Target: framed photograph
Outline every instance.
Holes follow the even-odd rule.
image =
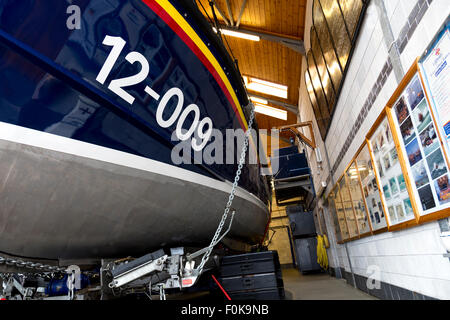
[[[412,117],[410,117],[406,119],[400,127],[402,137],[405,144],[406,145],[408,145],[415,137],[416,136],[413,124],[411,118]]]
[[[410,106],[411,110],[414,110],[419,103],[423,100],[424,100],[424,92],[418,76],[419,75],[416,75],[407,87],[406,92],[407,99]]]
[[[388,152],[387,154],[383,156],[383,164],[386,171],[387,171],[391,168],[391,164],[389,154]]]
[[[431,124],[432,119],[431,118],[431,113],[425,99],[422,100],[422,101],[416,108],[412,113],[413,115],[413,120],[418,132],[421,133],[427,126]]]
[[[422,147],[424,151],[425,156],[427,156],[434,151],[438,149],[439,149],[440,146],[437,134],[435,129],[433,125],[431,123],[420,135],[420,139]]]
[[[381,202],[378,202],[378,208],[381,213],[381,217],[384,218],[384,210],[383,210]]]
[[[406,190],[406,185],[403,174],[402,174],[397,177],[397,181],[399,186],[400,192],[402,192]]]
[[[445,175],[439,178],[434,182],[436,191],[440,205],[450,203],[450,179],[448,174]]]
[[[438,149],[427,157],[427,161],[431,176],[433,180],[447,173],[447,168],[442,153],[440,149]]]
[[[392,166],[395,166],[398,162],[398,154],[395,148],[393,148],[390,152],[390,157],[392,161]]]
[[[378,190],[378,185],[375,178],[372,180],[373,190],[375,192],[379,191]]]
[[[407,106],[403,97],[401,97],[394,107],[397,117],[399,123],[403,123],[409,115],[409,112]]]
[[[422,155],[417,139],[414,139],[410,144],[406,146],[406,151],[410,165],[410,166],[414,166],[415,164],[423,159]]]
[[[395,206],[396,211],[397,215],[400,219],[404,219],[405,217],[405,215],[402,204],[399,204]]]
[[[391,197],[391,194],[389,188],[389,186],[388,185],[384,185],[383,188],[383,192],[385,196],[385,197],[388,201]]]
[[[381,163],[380,160],[375,161],[377,162],[377,167],[379,171],[380,177],[383,178],[384,176],[384,170],[382,166],[381,167]]]
[[[393,141],[391,132],[389,126],[386,125],[384,131],[387,141],[388,145],[389,144]]]
[[[413,167],[412,166],[412,171],[416,187],[420,188],[424,186],[429,183],[429,180],[428,175],[426,169],[424,165],[424,161],[422,161]]]
[[[394,221],[398,219],[396,219],[395,211],[393,206],[390,206],[388,209],[390,221]]]
[[[406,198],[403,202],[405,209],[406,215],[413,215],[413,210],[411,202],[409,198],[407,200]]]
[[[399,189],[397,185],[396,178],[392,178],[389,180],[389,184],[392,194],[393,195],[397,194],[399,191]]]
[[[424,211],[428,210],[435,207],[436,205],[433,196],[432,191],[430,185],[426,185],[426,186],[418,190],[419,195],[422,206]]]

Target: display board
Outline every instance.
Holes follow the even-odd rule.
[[[382,230],[387,228],[387,224],[385,214],[382,203],[380,189],[376,179],[370,154],[367,144],[364,145],[357,157],[356,162],[358,171],[363,189],[364,197],[366,205],[368,211],[373,232]]]
[[[354,240],[361,236],[383,232],[387,230],[393,231],[450,216],[450,16],[421,58],[416,60],[403,79],[367,135],[366,140],[350,163],[330,194],[329,199],[336,207],[335,223],[336,231],[342,242]]]
[[[373,161],[375,165],[375,174],[379,185],[381,189],[382,199],[389,227],[395,226],[416,219],[408,191],[406,187],[405,179],[403,173],[400,163],[391,128],[387,117],[385,114],[374,132],[368,140],[372,154]]]
[[[359,236],[358,228],[352,202],[348,185],[344,175],[338,183],[343,206],[345,213],[346,222],[347,222],[348,231],[350,238],[354,238]]]
[[[423,76],[425,86],[427,90],[430,103],[436,119],[438,132],[442,135],[444,146],[448,154],[450,154],[450,68],[450,23],[448,19],[443,28],[419,62]]]
[[[356,220],[358,227],[359,235],[363,236],[371,234],[371,226],[368,217],[364,200],[358,170],[356,167],[356,162],[352,162],[352,163],[346,172],[346,178],[348,186],[350,192],[350,196],[353,204],[353,208],[356,216]]]
[[[433,115],[428,101],[426,97],[423,85],[418,71],[408,73],[412,74],[406,77],[406,85],[395,102],[392,108],[392,114],[393,122],[399,135],[399,142],[401,150],[407,160],[405,164],[413,191],[417,206],[419,216],[425,216],[450,207],[449,169],[448,164],[441,139],[439,137],[436,124],[433,120]]]
[[[333,201],[336,212],[337,223],[335,223],[339,228],[339,232],[337,229],[337,233],[340,232],[340,237],[342,242],[343,241],[347,240],[350,238],[349,234],[346,220],[345,216],[345,212],[340,195],[339,188],[337,185],[336,187],[331,194],[332,201]]]

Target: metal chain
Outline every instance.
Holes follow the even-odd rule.
[[[24,271],[28,273],[32,273],[33,272],[29,270],[38,270],[41,272],[62,272],[66,270],[65,268],[60,267],[56,266],[46,265],[39,263],[28,261],[23,261],[23,260],[0,256],[0,265],[4,264],[8,266],[12,266],[20,268],[24,268]]]
[[[198,274],[199,276],[202,272],[205,264],[208,260],[210,256],[216,242],[219,237],[228,216],[231,206],[233,202],[242,170],[244,164],[247,151],[249,143],[249,139],[254,119],[254,106],[251,101],[249,104],[251,111],[250,119],[248,123],[248,128],[245,134],[245,139],[238,166],[231,192],[227,203],[221,220],[213,238],[209,246],[207,251],[202,258],[201,262],[198,267]]]

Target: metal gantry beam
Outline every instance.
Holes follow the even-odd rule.
[[[221,9],[217,4],[216,1],[213,0],[209,2],[212,3],[216,9],[219,13],[222,18],[225,22],[227,26],[232,26],[230,22],[226,17],[226,16]]]
[[[237,21],[236,26],[236,28],[239,28],[240,24],[247,1],[248,0],[243,0],[243,1],[240,11]]]
[[[312,121],[308,121],[306,122],[302,122],[292,125],[281,126],[279,127],[273,128],[278,130],[281,132],[286,131],[290,131],[294,133],[298,138],[304,142],[311,148],[314,150],[317,147],[315,138],[314,134],[313,125]],[[311,139],[307,138],[303,133],[298,130],[298,129],[302,127],[308,127],[310,133]]]
[[[220,25],[219,28],[226,30],[234,31],[246,34],[255,36],[259,36],[261,39],[276,42],[281,44],[305,56],[306,55],[306,51],[304,46],[304,42],[299,38],[291,36],[270,32],[250,29],[246,28],[236,28],[225,25]]]
[[[298,108],[297,106],[287,103],[277,100],[269,98],[259,95],[253,93],[249,93],[249,96],[252,97],[266,100],[270,103],[275,105],[280,106],[297,115],[299,113]]]
[[[231,7],[229,0],[226,0],[226,3],[229,16],[231,24],[231,26],[234,26],[234,20],[232,12]]]

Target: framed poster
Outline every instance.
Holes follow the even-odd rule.
[[[431,45],[420,60],[420,68],[428,99],[437,124],[437,133],[441,136],[447,156],[447,161],[450,154],[450,18],[448,18],[444,26],[434,39]]]
[[[338,183],[340,196],[341,196],[343,208],[345,213],[345,217],[347,222],[348,231],[350,239],[351,240],[359,236],[359,232],[355,214],[348,184],[344,174]]]
[[[393,135],[386,112],[383,112],[372,130],[372,134],[368,137],[368,143],[372,156],[372,160],[375,166],[375,174],[381,193],[383,206],[386,214],[389,230],[396,229],[411,223],[416,223],[416,219],[407,187]],[[404,122],[409,123],[410,119],[402,110],[404,101],[402,101],[398,111]],[[413,141],[410,136],[405,136],[409,142]]]
[[[417,211],[420,222],[428,221],[445,212],[450,216],[450,187],[449,182],[450,178],[448,162],[443,142],[440,137],[433,113],[420,75],[417,61],[410,69],[402,82],[400,89],[393,97],[388,107],[391,121],[398,134],[399,146],[405,161],[405,167],[412,190],[413,198],[416,202]]]
[[[379,186],[373,169],[373,165],[367,144],[364,145],[356,158],[356,163],[362,186],[363,190],[364,198],[370,219],[371,226],[373,232],[380,232],[387,231],[387,225],[384,208],[382,204],[380,186]],[[399,186],[400,189],[405,189],[404,182],[400,181]]]
[[[346,172],[345,179],[346,177],[348,187],[354,210],[358,227],[359,235],[363,236],[372,235],[371,225],[368,216],[365,202],[363,197],[362,188],[360,181],[358,170],[356,166],[356,162],[352,162]]]

